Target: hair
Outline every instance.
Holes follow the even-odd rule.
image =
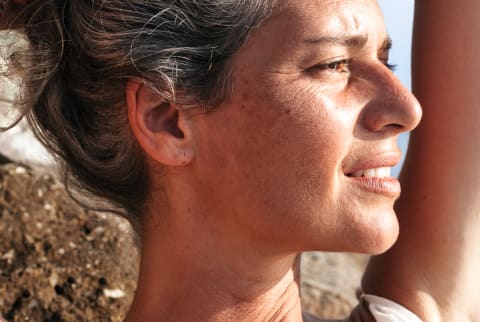
[[[125,88],[129,79],[140,79],[167,100],[177,102],[180,108],[215,107],[228,95],[229,72],[228,60],[245,42],[250,32],[271,15],[276,0],[38,0],[30,2],[24,9],[24,29],[29,45],[27,50],[13,52],[10,57],[10,67],[22,76],[22,93],[20,105],[36,136],[58,159],[66,185],[108,201],[130,222],[135,232],[141,236],[142,216],[150,191],[150,185],[146,157],[136,141],[129,126],[125,97]]]

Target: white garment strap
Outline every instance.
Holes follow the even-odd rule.
[[[412,312],[403,306],[399,304],[385,298],[366,294],[362,294],[360,297],[367,301],[369,309],[371,313],[377,322],[423,322],[420,318]]]

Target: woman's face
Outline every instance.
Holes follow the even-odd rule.
[[[234,88],[227,100],[213,112],[192,117],[191,121],[196,147],[193,165],[199,197],[218,229],[238,238],[261,243],[279,252],[308,250],[349,251],[376,253],[390,247],[397,237],[398,225],[393,205],[400,193],[398,181],[390,177],[390,169],[401,160],[396,137],[402,132],[412,130],[420,121],[421,109],[416,100],[387,67],[389,42],[380,10],[375,0],[293,0],[281,2],[273,16],[252,33],[245,46],[238,51],[231,61]]]

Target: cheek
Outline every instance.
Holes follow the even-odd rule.
[[[255,96],[253,91],[239,96],[213,113],[201,116],[201,125],[195,135],[199,141],[196,159],[198,175],[201,181],[199,190],[209,192],[202,199],[220,213],[231,213],[235,224],[260,234],[268,233],[271,240],[274,234],[282,244],[292,239],[299,242],[304,238],[317,238],[337,232],[340,212],[344,212],[341,199],[344,194],[341,182],[343,175],[341,168],[342,162],[348,153],[352,139],[353,124],[352,111],[338,106],[338,99],[324,96],[308,90],[300,92],[278,92],[274,95]]]
[[[211,121],[210,132],[204,142],[209,144],[204,149],[204,156],[219,180],[229,180],[229,185],[224,191],[236,194],[235,198],[253,200],[263,199],[261,203],[270,207],[276,204],[275,211],[309,206],[306,200],[321,199],[326,203],[337,188],[337,177],[341,162],[348,148],[350,130],[346,126],[343,113],[332,107],[333,103],[317,95],[312,95],[307,92],[297,93],[290,95],[282,94],[283,97],[265,95],[256,99],[245,99],[245,95],[236,101],[241,103],[225,106]]]

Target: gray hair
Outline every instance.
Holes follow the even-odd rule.
[[[141,233],[141,217],[149,194],[150,186],[145,157],[134,138],[128,124],[124,90],[128,79],[137,78],[144,81],[167,100],[174,101],[184,108],[214,106],[225,98],[229,76],[228,60],[245,42],[250,32],[271,15],[276,0],[57,0],[38,0],[30,3],[25,10],[26,22],[25,31],[30,44],[29,51],[15,53],[11,58],[12,66],[22,74],[24,89],[24,112],[41,141],[58,156],[63,168],[66,183],[112,202],[114,206],[124,210],[123,214],[131,223],[137,233]]]

